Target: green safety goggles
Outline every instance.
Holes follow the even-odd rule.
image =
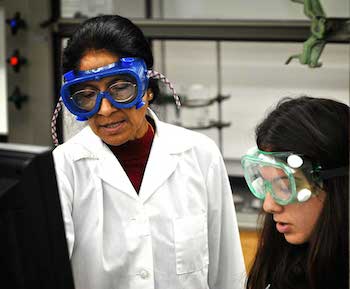
[[[244,176],[250,190],[254,196],[260,199],[265,199],[266,193],[270,193],[275,202],[281,205],[285,205],[296,202],[304,202],[308,200],[312,194],[317,194],[318,190],[322,187],[322,183],[324,179],[336,176],[348,174],[348,168],[341,168],[325,171],[318,165],[313,164],[311,160],[302,155],[291,152],[268,152],[262,151],[256,148],[252,148],[242,157],[241,162],[244,172]]]

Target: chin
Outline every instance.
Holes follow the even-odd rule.
[[[103,141],[107,144],[111,146],[118,146],[122,145],[128,141],[126,140],[117,140],[106,138],[104,138]]]
[[[305,237],[301,236],[289,235],[285,234],[284,236],[286,241],[290,244],[295,245],[299,245],[303,244],[307,242],[307,239]]]
[[[118,146],[123,144],[129,141],[130,139],[130,134],[126,132],[121,132],[123,133],[113,134],[99,134],[98,136],[107,144],[113,146]]]

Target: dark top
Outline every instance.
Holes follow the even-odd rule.
[[[130,180],[137,193],[139,193],[144,173],[148,159],[152,144],[154,136],[154,130],[151,124],[149,124],[147,133],[142,138],[126,142],[119,146],[108,146],[117,158]]]

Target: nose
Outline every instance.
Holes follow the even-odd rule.
[[[268,192],[267,191],[263,204],[263,208],[265,212],[270,213],[278,213],[282,211],[284,207],[275,202],[270,193]]]
[[[98,114],[104,116],[110,116],[113,112],[117,110],[117,108],[112,105],[108,99],[104,98],[103,98],[101,102],[100,108],[99,109]]]

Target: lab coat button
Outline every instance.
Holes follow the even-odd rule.
[[[140,273],[140,277],[143,279],[147,279],[149,276],[149,272],[146,270],[141,270]]]

